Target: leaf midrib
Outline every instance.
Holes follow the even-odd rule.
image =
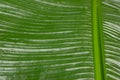
[[[102,22],[102,18],[101,13],[102,15],[101,11],[102,13],[101,8],[101,6],[102,0],[93,0],[92,6],[93,4],[92,9],[93,7],[92,12],[92,17],[93,21],[92,19],[93,27],[93,47],[94,59],[94,63],[95,69],[94,70],[95,76],[95,80],[106,80],[106,70],[104,69],[106,69],[105,65],[105,61],[104,46],[104,40],[103,31]]]

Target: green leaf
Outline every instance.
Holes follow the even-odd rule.
[[[106,58],[105,61],[106,59],[106,72],[107,80],[119,80],[120,78],[120,57],[119,59],[120,55],[120,22],[119,24],[120,20],[120,1],[118,0],[105,0],[103,3],[103,21],[104,33],[105,51],[104,49]]]
[[[116,0],[59,0],[0,0],[0,80],[120,80],[120,58],[119,60],[120,52],[120,43],[119,45],[120,37],[120,22],[119,24],[120,19],[119,14],[120,16],[120,1]]]

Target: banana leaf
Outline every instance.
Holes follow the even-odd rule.
[[[120,0],[0,0],[0,80],[120,80]]]

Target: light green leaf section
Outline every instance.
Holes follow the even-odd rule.
[[[103,33],[102,18],[102,14],[101,13],[102,9],[101,8],[102,4],[100,3],[103,1],[99,0],[95,0],[91,1],[93,2],[92,6],[93,4],[92,13],[92,22],[93,26],[92,24],[93,41],[92,40],[93,44],[93,51],[94,57],[93,55],[94,59],[94,66],[95,80],[106,80],[106,67],[105,62],[104,47],[104,40],[103,35],[104,37]]]
[[[105,51],[106,61],[106,68],[107,80],[120,80],[120,0],[104,0],[102,4],[103,4],[102,11],[103,9],[103,19],[104,35]]]
[[[92,30],[91,9],[91,0],[0,0],[0,49],[1,53],[0,60],[0,79],[5,80],[94,80],[94,71],[92,41]]]

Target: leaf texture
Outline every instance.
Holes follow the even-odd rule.
[[[96,57],[93,48],[95,47],[94,42],[93,28],[97,21],[93,21],[93,16],[92,14],[94,10],[92,2],[96,0],[0,0],[0,80],[96,80],[95,65],[94,58]],[[97,15],[96,19],[102,23],[95,26],[98,27],[103,27],[103,31],[100,30],[103,36],[98,36],[95,38],[102,37],[103,44],[101,44],[100,49],[102,46],[103,52],[100,54],[104,54],[105,58],[105,62],[97,65],[105,65],[104,70],[105,74],[102,74],[106,77],[105,80],[120,80],[120,57],[119,59],[120,53],[120,25],[119,21],[120,21],[120,0],[99,0],[102,6],[98,5],[95,7],[100,6],[101,11],[95,11],[102,15],[100,17]]]
[[[1,34],[0,45],[1,54],[0,59],[0,73],[1,77],[0,78],[3,80],[93,80],[94,78],[93,60],[92,47],[92,40],[91,7],[91,1],[89,0],[60,0],[26,0],[1,0],[0,3],[0,36]]]
[[[103,19],[104,35],[105,50],[106,62],[106,68],[107,80],[120,80],[120,73],[119,75],[120,71],[120,1],[118,0],[104,0],[103,3],[103,9],[102,7],[103,13]]]

